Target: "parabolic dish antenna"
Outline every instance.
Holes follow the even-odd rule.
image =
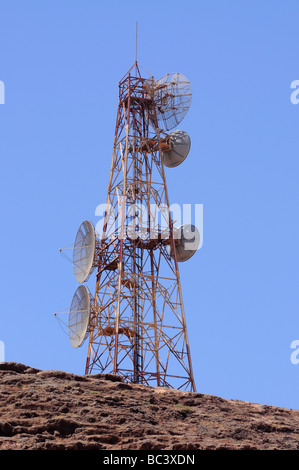
[[[182,262],[189,260],[194,254],[197,250],[199,245],[200,239],[200,235],[198,229],[193,225],[189,224],[185,224],[176,229],[178,233],[177,232],[176,238],[180,240],[180,243],[175,247],[176,251],[177,261]],[[168,248],[170,256],[174,257],[171,246],[169,244]]]
[[[158,127],[166,130],[170,130],[177,126],[183,119],[189,110],[192,98],[192,91],[190,83],[184,75],[177,73],[166,74],[166,75],[157,81],[152,83],[149,79],[147,86],[147,91],[154,101],[155,107],[149,110],[148,116],[150,124],[155,129],[158,125]]]
[[[77,289],[73,297],[70,309],[68,323],[68,327],[69,337],[71,344],[75,348],[80,347],[83,343],[86,336],[89,323],[90,315],[90,295],[88,290],[85,285],[80,285]]]
[[[188,155],[190,150],[191,144],[191,140],[187,132],[179,130],[173,130],[169,135],[171,143],[171,150],[167,152],[162,152],[162,161],[164,165],[171,168],[177,166],[183,162]]]
[[[73,268],[76,279],[80,284],[87,280],[92,271],[93,264],[95,253],[95,232],[93,224],[89,221],[84,221],[80,226],[76,235],[73,251]]]

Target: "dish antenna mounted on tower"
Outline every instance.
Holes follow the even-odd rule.
[[[193,224],[175,227],[170,210],[164,167],[177,167],[187,156],[190,149],[190,138],[186,132],[179,130],[167,133],[179,124],[189,109],[192,95],[189,81],[179,73],[168,74],[156,82],[151,76],[143,78],[137,59],[133,66],[119,82],[119,98],[106,208],[102,233],[97,233],[91,221],[84,221],[78,230],[73,250],[73,264],[75,277],[80,285],[74,294],[69,313],[68,330],[71,343],[74,348],[81,346],[87,337],[88,344],[85,373],[106,372],[122,375],[125,381],[195,391],[195,388],[178,265],[192,256],[199,246],[199,232]],[[93,272],[95,276],[95,286],[92,294],[84,284]],[[147,209],[146,218],[142,212]]]

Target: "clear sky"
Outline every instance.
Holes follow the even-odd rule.
[[[190,154],[181,166],[166,171],[170,201],[204,205],[204,244],[193,258],[180,266],[183,292],[197,391],[223,397],[299,409],[299,366],[291,363],[291,341],[299,340],[298,283],[298,180],[299,106],[291,103],[291,82],[299,79],[299,2],[291,0],[205,0],[170,0],[143,2],[136,0],[105,2],[98,0],[0,0],[0,80],[5,84],[5,104],[0,104],[1,210],[1,287],[0,340],[5,344],[5,359],[44,369],[58,369],[84,374],[86,343],[80,350],[74,350],[53,313],[68,308],[77,285],[71,266],[59,253],[59,248],[72,243],[80,223],[88,218],[96,223],[95,208],[106,199],[117,105],[118,82],[135,61],[135,21],[139,24],[138,61],[158,79],[168,72],[179,72],[188,77],[192,86],[193,98],[190,110],[180,127],[189,133],[192,142]]]

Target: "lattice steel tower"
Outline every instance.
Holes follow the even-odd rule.
[[[73,262],[75,275],[80,285],[75,293],[70,310],[68,328],[72,345],[77,348],[88,337],[88,347],[85,373],[108,372],[121,375],[129,382],[177,388],[195,391],[195,387],[179,273],[178,263],[190,258],[195,252],[199,243],[199,232],[193,225],[185,225],[175,228],[168,197],[164,167],[177,167],[186,157],[190,148],[190,138],[186,132],[176,130],[168,134],[169,130],[178,125],[188,111],[191,101],[191,88],[187,79],[181,74],[168,74],[156,82],[147,72],[147,79],[143,77],[145,70],[136,62],[119,83],[119,99],[106,206],[103,221],[102,233],[97,233],[89,220],[82,223],[77,234],[73,251]],[[95,288],[91,293],[83,283],[89,278],[92,272],[95,276]]]

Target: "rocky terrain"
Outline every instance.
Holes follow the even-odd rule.
[[[78,450],[82,449],[111,450],[181,450],[204,449],[299,449],[299,411],[245,402],[228,400],[208,395],[124,383],[119,376],[104,374],[81,376],[59,371],[42,371],[17,363],[1,363],[0,368],[0,450]]]

